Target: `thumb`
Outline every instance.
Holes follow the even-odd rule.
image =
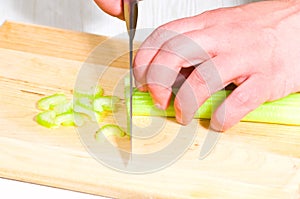
[[[270,92],[268,92],[269,90],[261,77],[257,76],[252,76],[234,90],[222,104],[217,108],[212,117],[210,126],[213,130],[218,131],[225,131],[232,127],[232,126],[236,124],[250,112],[252,111],[269,99]]]
[[[123,5],[122,0],[94,0],[97,5],[105,12],[111,15],[119,18],[120,19],[124,20],[123,9]]]

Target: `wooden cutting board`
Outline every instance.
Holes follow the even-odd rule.
[[[253,198],[287,198],[296,199],[300,198],[300,127],[251,123],[240,123],[223,135],[215,149],[205,160],[198,160],[201,145],[207,132],[208,121],[200,121],[197,133],[197,138],[187,152],[175,163],[169,167],[154,173],[142,175],[134,175],[117,172],[103,166],[86,151],[75,129],[66,127],[54,130],[50,130],[39,126],[34,122],[34,118],[38,111],[35,106],[36,101],[45,95],[61,92],[71,95],[79,69],[95,47],[107,39],[106,37],[45,27],[6,22],[0,29],[0,149],[0,177],[99,195],[120,198],[237,198],[249,199]],[[126,73],[127,61],[127,54],[113,62],[107,79],[103,78],[102,85],[109,95],[112,91],[114,82],[121,76]],[[97,65],[105,64],[105,57],[111,57],[121,49],[126,49],[126,43],[116,40],[107,43],[102,54],[103,60],[89,59]],[[144,145],[147,149],[152,150],[159,142],[163,142],[172,136],[172,131],[180,126],[173,121],[169,121],[169,128],[162,139],[157,139],[153,145]]]

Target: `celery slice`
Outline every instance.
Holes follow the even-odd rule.
[[[74,97],[77,98],[86,98],[93,99],[97,97],[100,97],[104,95],[104,89],[99,86],[94,87],[96,88],[91,88],[91,89],[87,91],[79,90],[74,90]]]
[[[98,112],[110,111],[114,111],[116,108],[116,103],[117,103],[121,100],[118,97],[114,96],[104,96],[96,98],[95,99],[93,103],[93,109]]]
[[[70,126],[75,126],[74,120],[74,116],[73,113],[66,113],[59,115],[55,118],[55,122],[57,125]]]
[[[64,102],[53,107],[53,109],[56,113],[58,115],[66,113],[69,113],[73,111],[73,102],[71,101],[69,102]]]
[[[90,99],[86,97],[82,97],[84,98],[80,98],[76,100],[76,105],[78,105],[84,108],[89,110],[93,110],[93,99]]]
[[[59,126],[55,121],[56,115],[55,111],[44,111],[46,112],[42,112],[37,115],[36,118],[37,123],[47,128],[58,128]]]
[[[106,125],[102,127],[97,131],[95,136],[96,140],[101,141],[102,139],[101,140],[101,135],[104,135],[105,137],[112,136],[120,137],[124,137],[126,134],[119,126],[111,124],[107,124],[109,125]]]
[[[59,104],[61,104],[67,102],[67,99],[65,95],[63,94],[56,94],[46,97],[43,98],[38,101],[37,106],[39,109],[45,111],[53,109],[53,107]]]
[[[78,113],[68,112],[70,113],[66,113],[59,115],[55,118],[55,122],[57,125],[70,126],[82,126],[84,123],[83,117],[79,114]]]
[[[89,117],[90,120],[96,122],[96,115],[94,111],[92,110],[90,110],[77,104],[75,104],[74,107],[74,112],[84,114]]]

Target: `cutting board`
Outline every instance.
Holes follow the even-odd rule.
[[[240,123],[225,133],[210,156],[203,160],[198,159],[201,145],[207,133],[208,121],[197,121],[197,135],[193,143],[182,157],[169,167],[150,173],[142,175],[127,174],[105,167],[88,153],[74,128],[65,127],[53,130],[47,129],[37,125],[33,119],[38,112],[36,108],[36,101],[46,95],[61,92],[65,93],[70,97],[79,71],[82,65],[88,58],[95,47],[108,39],[106,37],[39,26],[22,24],[13,22],[5,22],[0,29],[0,151],[0,177],[104,196],[120,198],[214,198],[240,198],[247,199],[268,198],[273,199],[300,198],[300,127],[253,123]],[[113,92],[114,84],[121,76],[127,73],[127,53],[110,63],[109,78],[102,78],[101,84],[109,95]],[[119,40],[109,40],[101,53],[102,59],[97,59],[97,55],[89,59],[90,63],[101,67],[112,57],[127,48],[127,44]],[[172,120],[167,120],[168,129],[163,132],[163,136],[150,143],[138,147],[151,151],[167,140],[172,139],[172,132],[181,126]]]

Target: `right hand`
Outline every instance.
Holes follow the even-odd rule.
[[[189,123],[200,106],[214,93],[231,83],[238,86],[216,110],[213,114],[210,127],[217,131],[225,131],[240,121],[246,115],[264,102],[276,100],[295,92],[300,92],[300,63],[299,59],[300,51],[300,1],[262,1],[241,6],[221,9],[206,12],[199,15],[174,21],[162,26],[152,33],[139,49],[135,58],[134,71],[135,79],[140,90],[150,92],[155,104],[162,109],[167,109],[170,103],[174,83],[182,70],[191,66],[195,66],[176,94],[174,105],[177,121],[185,125]]]
[[[120,19],[124,20],[123,7],[123,5],[122,0],[94,0],[99,7],[105,12]]]

